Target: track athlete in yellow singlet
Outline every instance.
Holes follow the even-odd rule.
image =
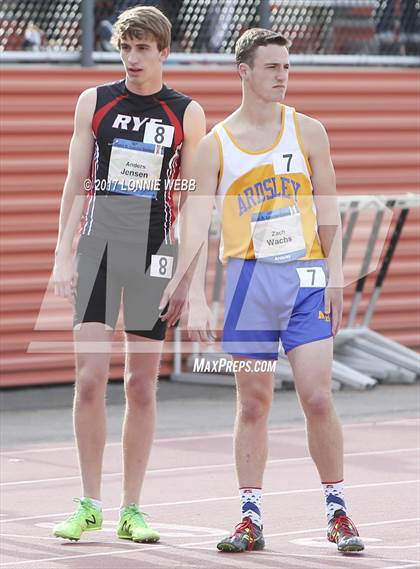
[[[340,327],[342,308],[341,226],[336,200],[335,176],[330,156],[328,137],[321,123],[283,104],[289,77],[289,57],[287,40],[279,34],[263,29],[251,29],[244,33],[236,44],[236,60],[243,90],[242,105],[203,138],[197,152],[195,169],[197,192],[186,206],[186,239],[181,243],[180,260],[176,275],[165,294],[167,299],[197,254],[201,244],[205,242],[214,198],[222,220],[221,258],[227,265],[225,297],[225,315],[222,345],[235,361],[251,363],[258,359],[277,360],[280,339],[291,364],[297,392],[306,418],[309,449],[318,471],[325,495],[328,527],[327,536],[342,552],[361,551],[364,545],[348,515],[343,486],[343,444],[341,427],[336,414],[331,394],[331,372],[333,352],[333,337]],[[248,366],[235,374],[238,400],[235,428],[235,454],[242,509],[242,520],[231,534],[217,544],[219,550],[229,552],[263,549],[264,544],[261,502],[263,477],[267,455],[267,422],[273,394],[273,373],[250,371]],[[192,316],[198,329],[194,339],[207,340],[209,324],[208,310],[203,310],[202,316]],[[172,323],[178,316],[177,307],[170,305],[167,317]],[[195,299],[200,293],[192,289],[190,293]]]

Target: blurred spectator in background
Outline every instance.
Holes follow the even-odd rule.
[[[225,37],[230,30],[235,12],[237,1],[235,0],[226,0],[222,6],[213,6],[214,10],[212,19],[211,32],[208,43],[208,51],[217,53],[222,51],[223,43]]]
[[[416,0],[387,0],[381,4],[382,10],[378,10],[378,18],[376,27],[377,31],[377,37],[380,43],[380,55],[420,55],[420,16],[418,8],[416,6]]]
[[[137,6],[153,6],[159,9],[164,13],[174,27],[178,14],[181,8],[183,0],[119,0],[115,1],[111,0],[96,0],[95,6],[97,26],[96,29],[96,43],[97,49],[105,51],[113,51],[116,49],[111,45],[112,29],[118,17],[124,10]],[[171,47],[176,50],[176,44]]]
[[[38,28],[31,20],[28,24],[24,33],[24,40],[22,46],[24,50],[31,51],[39,51],[41,47],[43,34],[40,28]]]
[[[112,32],[113,28],[113,24],[107,19],[104,19],[99,22],[99,24],[97,28],[98,48],[103,51],[115,51],[115,49],[111,43]]]
[[[112,29],[120,10],[117,10],[119,2],[116,2],[112,0],[95,0],[95,18],[96,26],[95,31],[96,39],[95,41],[97,50],[108,51],[113,51],[116,49],[111,45]]]

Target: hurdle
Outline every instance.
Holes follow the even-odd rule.
[[[369,324],[382,289],[384,281],[410,208],[420,207],[420,196],[415,194],[406,195],[366,196],[340,196],[338,200],[342,224],[348,218],[343,236],[343,262],[347,256],[360,213],[368,208],[375,208],[376,212],[370,232],[366,249],[356,286],[346,327],[340,331],[334,340],[334,356],[332,368],[333,389],[337,390],[344,386],[356,389],[370,389],[376,386],[378,382],[412,383],[419,372],[420,357],[416,352],[370,329]],[[216,353],[213,345],[200,353],[199,344],[194,345],[192,355],[186,360],[186,369],[182,369],[182,342],[181,333],[177,328],[174,340],[176,348],[174,372],[170,378],[174,381],[200,383],[210,383],[214,385],[234,385],[233,374],[221,374],[195,373],[191,371],[194,359],[200,356],[208,361],[212,361],[231,357],[221,352]],[[394,210],[400,208],[401,212],[395,226],[376,279],[374,292],[371,297],[361,326],[354,326],[373,254],[378,242],[379,233],[387,208]],[[281,347],[275,373],[275,389],[288,388],[293,382],[293,374],[288,360]],[[212,294],[212,313],[217,318],[220,310],[223,276],[223,265],[217,260],[216,270]]]
[[[349,316],[347,326],[339,332],[334,343],[334,354],[340,361],[358,369],[362,367],[369,370],[372,375],[384,381],[397,381],[403,383],[412,383],[420,373],[420,356],[414,351],[370,329],[369,325],[382,290],[385,279],[410,209],[420,207],[420,194],[408,194],[404,195],[394,195],[376,196],[382,204],[382,211],[386,208],[401,209],[375,281],[374,290],[370,298],[361,326],[353,326],[361,300],[366,279],[366,273],[362,273],[358,281]],[[362,270],[368,266],[373,252],[373,248],[376,241],[370,238],[363,263]],[[373,227],[371,237],[375,229]],[[378,213],[376,218],[381,217]]]

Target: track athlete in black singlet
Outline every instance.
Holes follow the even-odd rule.
[[[115,26],[113,39],[120,52],[126,73],[126,79],[87,90],[80,95],[75,114],[75,126],[69,154],[69,169],[62,198],[54,277],[56,294],[74,300],[74,331],[76,359],[76,383],[74,409],[74,420],[82,482],[82,493],[77,511],[69,518],[54,527],[54,536],[77,541],[83,532],[102,529],[101,475],[105,436],[105,396],[110,360],[110,348],[122,298],[126,336],[125,390],[127,403],[123,428],[123,484],[118,537],[141,542],[156,542],[160,535],[148,526],[139,507],[139,496],[153,439],[156,383],[166,324],[160,317],[159,305],[163,291],[176,265],[173,193],[179,187],[194,189],[189,181],[193,152],[205,132],[205,118],[201,107],[188,97],[164,85],[162,81],[162,66],[169,53],[171,24],[160,11],[151,7],[138,7],[122,12]],[[81,232],[75,261],[72,251],[72,241],[81,219]],[[98,349],[86,348],[88,342],[98,343]],[[186,194],[181,192],[181,205]]]
[[[141,95],[131,92],[123,81],[97,87],[96,107],[92,122],[95,144],[90,183],[91,187],[83,220],[77,259],[79,278],[76,294],[74,321],[76,325],[85,322],[102,322],[114,329],[118,317],[122,289],[125,331],[144,337],[160,340],[164,340],[166,323],[159,318],[159,303],[164,287],[171,276],[175,261],[173,192],[176,186],[180,167],[180,158],[184,137],[183,122],[186,109],[191,102],[190,98],[163,85],[160,91],[151,95]]]

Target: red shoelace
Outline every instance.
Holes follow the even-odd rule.
[[[234,535],[239,534],[246,532],[248,533],[249,537],[248,546],[247,550],[251,550],[253,549],[255,540],[253,526],[252,522],[250,518],[245,518],[244,520],[235,527]],[[249,532],[246,531],[249,530]]]
[[[354,524],[350,518],[346,516],[340,516],[336,518],[333,526],[330,533],[331,539],[335,541],[338,533],[340,532],[346,536],[359,536],[358,532]]]

